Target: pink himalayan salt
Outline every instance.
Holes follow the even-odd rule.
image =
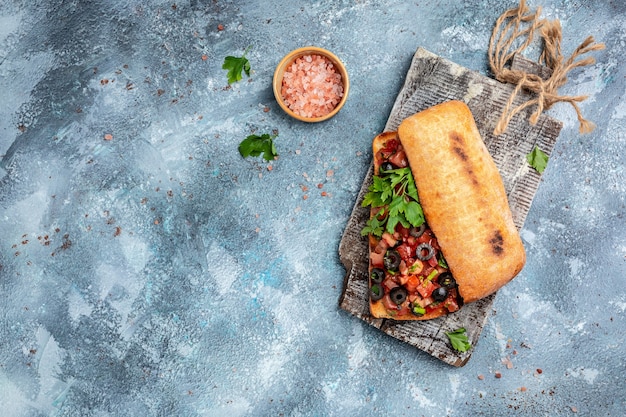
[[[341,75],[336,71],[332,62],[328,58],[315,54],[298,57],[286,70],[283,77],[281,93],[286,105],[295,113],[303,117],[314,118],[325,116],[335,108],[343,95],[343,87]]]

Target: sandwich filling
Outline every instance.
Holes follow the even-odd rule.
[[[371,305],[382,304],[388,316],[398,320],[417,319],[439,310],[448,313],[457,311],[462,304],[462,299],[459,295],[456,281],[450,271],[433,232],[425,221],[415,184],[403,146],[395,137],[388,137],[374,156],[375,176],[362,205],[371,207],[371,217],[362,231],[362,235],[369,235],[370,254],[369,265],[369,296]]]

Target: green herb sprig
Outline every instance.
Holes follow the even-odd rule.
[[[362,236],[369,234],[380,237],[384,232],[393,233],[397,224],[401,223],[404,228],[417,227],[424,223],[424,215],[419,201],[416,186],[410,168],[406,167],[382,172],[381,175],[375,175],[362,203],[363,207],[381,208],[377,214],[370,219],[361,231]]]
[[[222,69],[228,70],[227,75],[229,85],[238,81],[242,79],[242,72],[244,72],[249,78],[250,74],[251,67],[250,63],[246,57],[247,52],[251,49],[251,46],[246,49],[241,57],[230,56],[226,56],[222,65]]]
[[[549,158],[547,154],[542,151],[535,145],[532,151],[528,154],[526,156],[527,161],[535,170],[541,174],[547,166],[548,160]]]
[[[264,159],[268,161],[275,159],[278,155],[273,139],[275,139],[277,135],[270,135],[267,133],[260,135],[253,134],[246,137],[239,145],[239,151],[243,158],[251,156],[256,157],[262,154]]]
[[[445,332],[449,339],[453,348],[457,351],[461,352],[465,352],[469,350],[471,346],[466,334],[466,329],[462,327],[458,329],[451,332]]]

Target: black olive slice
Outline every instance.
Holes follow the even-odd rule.
[[[384,266],[387,270],[394,271],[399,267],[401,260],[401,258],[399,254],[396,250],[388,250],[385,255],[383,259],[383,262]]]
[[[423,261],[427,261],[428,260],[434,256],[435,252],[434,248],[429,244],[427,243],[423,243],[419,245],[418,245],[416,249],[416,256],[419,260]]]
[[[422,223],[422,225],[418,227],[411,227],[410,231],[409,229],[409,234],[414,237],[417,238],[421,237],[425,231],[426,229],[426,224],[424,223]]]
[[[389,162],[385,162],[383,163],[382,163],[379,169],[379,172],[383,174],[387,172],[387,171],[394,170],[395,168],[393,164]]]
[[[390,292],[390,297],[393,302],[399,305],[403,303],[406,300],[407,296],[407,292],[404,288],[400,287],[394,287]]]
[[[451,273],[449,272],[444,272],[439,275],[438,280],[439,281],[437,281],[440,286],[449,289],[453,288],[456,286],[456,282]]]
[[[439,287],[432,292],[432,297],[436,302],[440,302],[444,301],[447,297],[448,296],[448,292],[447,288],[443,287]]]
[[[370,288],[369,294],[372,301],[377,301],[384,297],[384,290],[382,285],[378,284],[373,284]]]
[[[379,268],[373,268],[370,274],[370,278],[372,282],[372,283],[376,283],[378,284],[382,283],[385,277],[385,271]]]

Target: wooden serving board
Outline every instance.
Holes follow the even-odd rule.
[[[508,197],[515,224],[521,230],[540,181],[540,174],[528,165],[526,156],[537,144],[541,150],[550,155],[562,127],[562,123],[543,114],[534,127],[528,121],[532,108],[518,114],[513,118],[505,132],[497,137],[493,135],[493,131],[514,87],[509,84],[504,84],[451,62],[419,47],[414,56],[404,84],[396,100],[384,130],[393,132],[406,117],[439,103],[455,99],[465,102],[472,111],[479,131],[501,174]],[[465,305],[460,311],[434,320],[404,322],[374,318],[369,315],[368,292],[368,249],[367,238],[361,236],[360,232],[369,217],[369,209],[360,206],[372,180],[373,167],[369,167],[339,246],[339,256],[347,271],[339,304],[341,308],[391,336],[426,352],[453,366],[463,366],[469,360],[489,315],[496,295]],[[461,327],[465,328],[472,347],[469,351],[462,353],[453,350],[445,333]],[[513,61],[512,68],[520,68],[544,76],[545,68],[518,55]],[[515,104],[521,103],[525,97],[520,95]]]

